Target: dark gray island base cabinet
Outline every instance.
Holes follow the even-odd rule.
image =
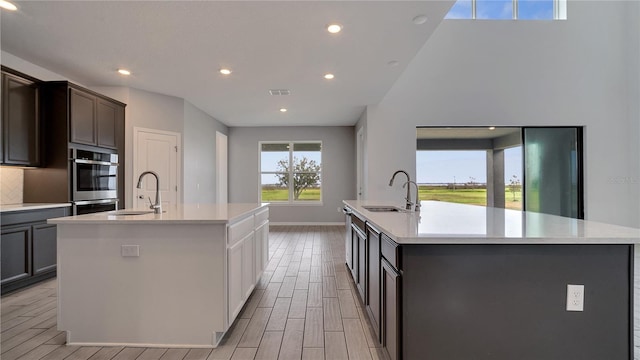
[[[402,245],[402,290],[401,295],[402,353],[403,359],[536,359],[555,360],[578,359],[585,360],[620,359],[633,360],[632,295],[633,245]],[[566,310],[567,283],[585,285],[584,312],[571,312]]]
[[[364,253],[357,259],[366,259],[357,275],[365,281],[356,281],[360,296],[378,338],[391,359],[414,359],[435,360],[484,359],[501,360],[524,359],[565,360],[569,359],[596,360],[633,359],[633,244],[398,244],[385,234],[376,232],[375,224],[366,223],[366,247],[354,246],[362,240],[353,239],[354,251]],[[566,310],[567,283],[585,286],[584,311],[574,312]]]

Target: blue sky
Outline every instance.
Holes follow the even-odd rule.
[[[466,183],[473,177],[475,182],[486,183],[486,151],[417,151],[416,156],[416,174],[418,183]],[[522,183],[522,147],[515,147],[505,150],[505,183],[508,184],[512,176],[515,174]]]
[[[476,19],[513,19],[513,4],[512,0],[476,0]],[[518,0],[518,19],[535,20],[549,20],[553,19],[553,0]],[[458,0],[452,7],[450,11],[445,18],[448,19],[470,19],[472,10],[472,0]]]

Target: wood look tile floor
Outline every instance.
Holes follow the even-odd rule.
[[[262,278],[241,313],[216,349],[175,349],[120,347],[83,347],[66,345],[66,334],[56,329],[57,284],[55,278],[29,288],[3,296],[0,300],[1,313],[0,356],[1,360],[114,359],[120,360],[137,359],[187,360],[258,359],[387,359],[375,338],[345,264],[344,226],[270,226],[270,261]]]

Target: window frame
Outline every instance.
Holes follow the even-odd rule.
[[[294,141],[258,141],[258,202],[262,203],[267,202],[271,205],[282,206],[289,206],[293,205],[300,206],[322,206],[324,194],[323,187],[323,142],[320,140],[301,141],[298,140]],[[289,170],[288,174],[289,178],[289,185],[287,186],[288,194],[288,201],[266,201],[262,199],[262,176],[265,174],[274,175],[280,173],[276,171],[262,171],[262,144],[287,144],[289,151],[289,164],[293,164],[294,152],[294,144],[320,144],[320,170],[317,172],[312,172],[320,175],[320,200],[294,200],[293,181],[292,182],[294,171],[293,166],[289,166]]]

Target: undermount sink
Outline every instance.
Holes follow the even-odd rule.
[[[374,212],[403,212],[404,210],[394,206],[377,206],[371,205],[369,206],[363,206],[363,208],[369,211]]]
[[[108,213],[111,215],[119,216],[134,215],[140,215],[149,214],[154,212],[154,210],[115,210],[117,211],[112,211]]]

